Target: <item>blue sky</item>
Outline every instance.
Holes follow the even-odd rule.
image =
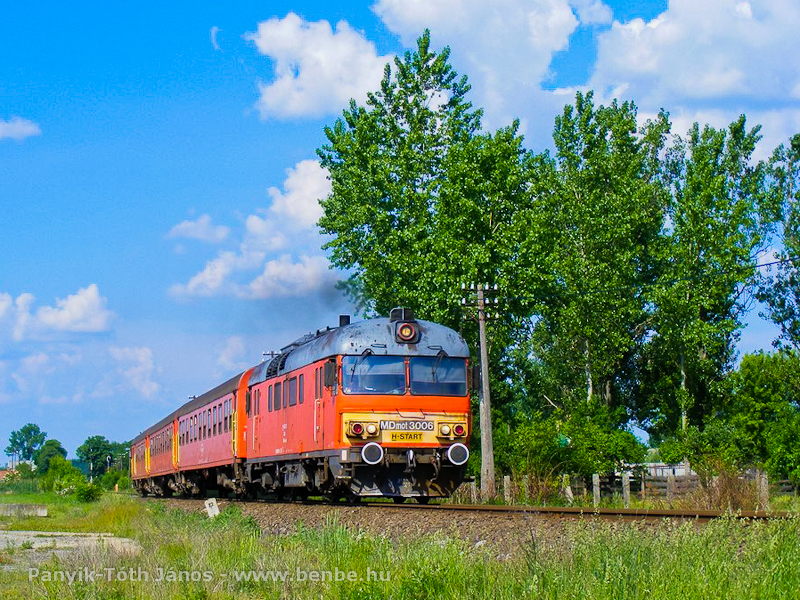
[[[378,85],[384,63],[408,48],[427,26],[435,48],[450,45],[454,68],[471,79],[473,104],[485,108],[484,126],[492,130],[520,117],[529,148],[548,148],[554,115],[581,89],[593,89],[602,103],[616,97],[635,101],[643,120],[663,107],[671,113],[675,131],[683,134],[694,120],[721,127],[745,112],[751,124],[763,124],[762,157],[800,129],[800,65],[792,58],[800,54],[800,6],[789,0],[624,1],[574,0],[379,0],[371,2],[196,2],[187,9],[168,3],[7,3],[0,31],[0,442],[5,447],[10,431],[33,421],[71,452],[89,435],[100,434],[118,442],[129,439],[192,394],[198,394],[310,330],[337,323],[337,314],[353,310],[332,286],[340,275],[329,269],[314,223],[329,186],[314,152],[324,141],[322,127],[333,122],[351,96],[359,100]],[[742,339],[742,351],[769,347],[773,332],[753,318]]]

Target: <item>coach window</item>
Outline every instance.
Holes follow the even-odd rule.
[[[297,378],[291,378],[288,383],[288,404],[290,407],[297,405],[297,399],[298,385]]]
[[[218,406],[218,434],[222,434],[223,432],[223,405],[221,402]]]
[[[223,413],[224,431],[228,433],[228,422],[227,418],[228,410],[228,401],[223,402]]]
[[[300,373],[298,381],[298,395],[299,403],[303,405],[304,399],[304,375]]]
[[[268,389],[268,412],[272,412],[273,408],[273,387],[271,384]]]
[[[210,407],[207,411],[207,437],[211,437],[211,429],[212,411]]]
[[[217,433],[217,409],[215,405],[212,409],[212,434],[214,437]]]
[[[282,388],[282,384],[279,382],[275,384],[274,397],[274,401],[273,406],[276,411],[281,409]]]

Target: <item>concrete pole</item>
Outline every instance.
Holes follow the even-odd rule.
[[[486,333],[485,298],[483,286],[479,284],[477,293],[478,307],[479,333],[482,391],[480,401],[479,415],[481,436],[481,494],[484,500],[495,497],[495,475],[491,417],[491,403],[489,383],[488,354]]]

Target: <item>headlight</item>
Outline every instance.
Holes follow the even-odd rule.
[[[446,425],[441,425],[440,429],[441,435],[445,436],[449,436],[451,431],[451,427],[449,425],[445,424]]]

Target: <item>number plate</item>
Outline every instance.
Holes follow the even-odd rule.
[[[420,432],[392,432],[390,435],[390,442],[423,442],[423,434]]]

